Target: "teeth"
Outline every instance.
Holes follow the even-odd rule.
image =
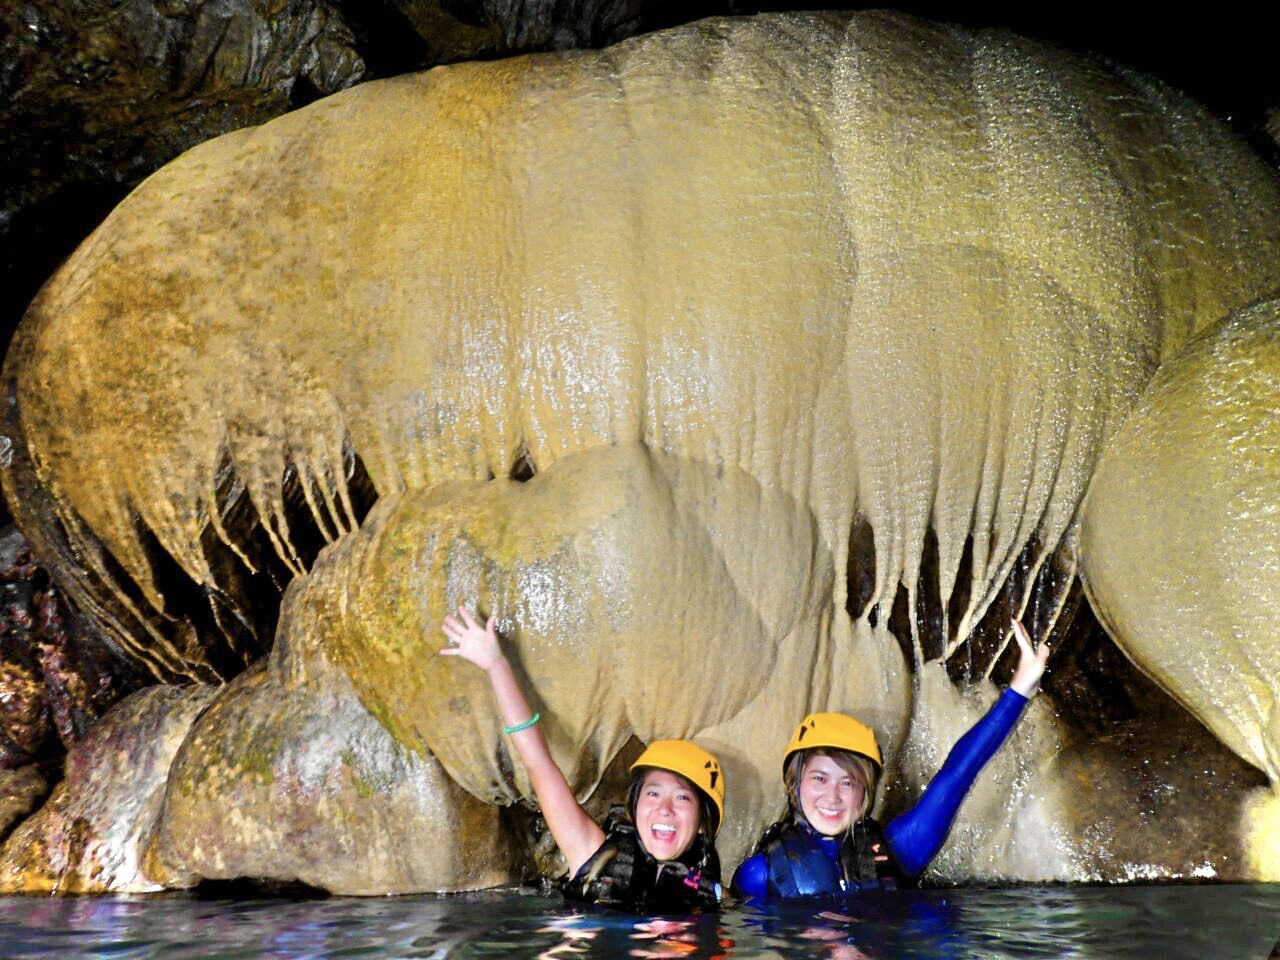
[[[667,835],[674,835],[676,832],[676,828],[672,826],[664,824],[654,824],[651,830],[655,833]]]

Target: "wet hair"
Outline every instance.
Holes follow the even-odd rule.
[[[847,775],[863,784],[863,796],[862,805],[856,816],[851,818],[848,831],[851,835],[855,825],[867,815],[874,799],[878,778],[876,768],[872,761],[862,755],[835,748],[820,747],[795,752],[789,759],[784,769],[784,782],[787,794],[788,806],[787,816],[805,819],[799,797],[799,787],[805,765],[812,756],[825,756],[831,758]]]
[[[636,810],[641,790],[649,773],[658,770],[673,775],[697,797],[699,816],[697,832],[709,845],[714,842],[717,815],[715,806],[708,795],[685,777],[662,767],[645,766],[636,769],[627,794],[626,807],[627,814],[634,824]]]

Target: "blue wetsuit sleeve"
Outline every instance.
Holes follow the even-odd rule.
[[[1029,699],[1008,688],[989,711],[952,748],[943,766],[930,783],[919,801],[911,808],[892,820],[885,829],[885,838],[899,866],[912,877],[925,869],[944,843],[958,810],[981,770],[999,749],[1015,726]]]
[[[766,857],[762,851],[752,855],[742,862],[735,872],[731,886],[731,892],[738,895],[748,897],[762,897],[767,894],[768,884],[767,877],[768,873]]]

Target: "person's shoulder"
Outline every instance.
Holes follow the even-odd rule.
[[[732,883],[731,888],[734,893],[744,896],[764,896],[767,892],[767,885],[768,873],[766,856],[764,852],[758,852],[753,854],[741,863],[735,872]]]

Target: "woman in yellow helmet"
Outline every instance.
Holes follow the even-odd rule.
[[[800,723],[782,760],[789,807],[783,817],[767,829],[752,855],[734,872],[733,892],[750,897],[834,896],[868,887],[891,888],[920,874],[941,848],[960,806],[977,775],[1004,742],[1039,685],[1050,650],[1045,642],[1035,648],[1020,621],[1012,624],[1021,655],[1011,685],[988,713],[958,742],[918,803],[882,828],[868,814],[883,761],[873,731],[855,719],[838,713],[812,713]]]
[[[723,815],[724,779],[718,760],[687,740],[654,741],[631,767],[633,778],[624,810],[612,810],[603,830],[580,806],[549,751],[538,724],[541,715],[531,711],[508,662],[499,647],[492,616],[482,628],[465,608],[459,607],[456,616],[446,616],[442,627],[451,644],[440,653],[461,656],[487,672],[504,724],[529,777],[546,824],[570,868],[566,896],[646,913],[681,912],[715,906],[720,900],[720,865],[713,841]]]

